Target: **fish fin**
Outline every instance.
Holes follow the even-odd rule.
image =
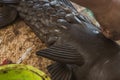
[[[59,63],[55,63],[47,67],[48,71],[51,75],[52,80],[71,80],[72,74],[72,68],[69,67],[65,64]]]
[[[84,63],[84,59],[83,58],[81,54],[80,56],[80,53],[73,47],[69,45],[59,45],[55,46],[52,46],[49,48],[39,51],[36,53],[38,56],[42,56],[50,59],[61,63],[70,64],[75,64],[82,65]]]

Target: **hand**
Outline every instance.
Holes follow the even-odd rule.
[[[99,23],[100,23],[103,34],[108,38],[115,40],[119,40],[120,38],[120,0],[70,0],[80,5],[88,8],[92,10],[95,15],[95,16]]]

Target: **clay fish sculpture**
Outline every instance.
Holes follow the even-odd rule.
[[[0,28],[1,28],[11,23],[16,19],[17,15],[17,10],[13,7],[11,7],[11,4],[17,4],[18,2],[18,0],[0,0]]]
[[[120,66],[120,62],[119,64],[120,56],[120,47],[114,42],[104,37],[99,30],[99,29],[94,26],[83,21],[81,21],[81,24],[74,21],[69,22],[69,20],[65,19],[67,16],[60,17],[54,18],[52,17],[55,17],[57,13],[55,12],[51,12],[55,10],[50,8],[50,13],[46,7],[45,8],[46,5],[50,7],[49,3],[48,1],[47,4],[44,2],[45,5],[43,6],[42,4],[41,14],[44,13],[42,17],[41,15],[42,20],[41,19],[38,21],[38,16],[39,15],[34,15],[36,16],[35,21],[26,18],[24,19],[28,21],[30,20],[33,25],[35,24],[34,28],[32,27],[30,27],[34,30],[37,30],[34,32],[39,33],[38,35],[40,38],[41,36],[40,35],[46,32],[45,36],[41,39],[49,46],[51,46],[46,49],[41,51],[36,52],[38,56],[42,56],[50,59],[55,61],[57,62],[53,64],[48,67],[48,71],[51,73],[52,79],[53,80],[120,80],[119,73],[120,75],[120,70],[119,72]],[[38,22],[40,22],[42,22],[42,26],[38,25]],[[57,10],[55,11],[59,10],[59,5],[57,5]],[[26,15],[22,13],[23,14],[21,14],[24,18]],[[40,34],[40,33],[43,30],[43,33]],[[45,16],[43,16],[47,14],[49,15]],[[63,12],[67,11],[63,9],[64,10]],[[45,29],[42,28],[45,26]],[[42,21],[43,20],[47,20],[46,21]],[[42,9],[44,8],[44,11]],[[35,12],[31,13],[34,14],[34,13]],[[33,20],[32,16],[31,17]]]
[[[65,24],[67,27],[68,25],[67,30],[63,30],[62,33],[59,38],[54,44],[54,45],[44,50],[36,52],[38,56],[42,56],[48,58],[52,60],[57,61],[56,63],[51,65],[48,67],[48,71],[51,73],[52,79],[53,80],[120,80],[120,75],[119,77],[120,71],[119,72],[120,66],[120,62],[119,64],[120,58],[120,47],[114,42],[104,37],[94,26],[90,25],[79,25],[75,24],[73,25],[65,23]]]
[[[50,46],[50,47],[44,50],[40,51],[37,52],[37,55],[41,56],[46,57],[55,61],[57,61],[57,63],[53,64],[47,68],[51,74],[52,78],[52,80],[120,80],[119,73],[120,75],[119,66],[120,68],[119,61],[120,47],[114,42],[104,37],[99,30],[99,29],[92,25],[84,21],[77,18],[77,20],[75,15],[71,14],[71,10],[64,5],[60,2],[55,0],[47,1],[49,0],[38,1],[40,0],[22,0],[19,5],[18,10],[20,14],[20,15],[28,24],[40,39],[48,45],[46,46]]]

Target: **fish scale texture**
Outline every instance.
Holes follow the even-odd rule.
[[[59,28],[63,28],[64,30],[64,28],[65,27],[58,23],[66,22],[71,23],[76,23],[78,22],[74,19],[74,15],[73,15],[71,10],[63,4],[60,2],[56,0],[42,0],[44,1],[40,0],[24,0],[22,1],[21,1],[17,9],[18,9],[20,15],[24,20],[32,29],[40,39],[44,42],[48,44],[52,43],[51,42],[51,36],[52,38],[52,39],[56,40],[60,33],[61,35],[61,32],[59,30]],[[50,43],[49,42],[50,39]]]

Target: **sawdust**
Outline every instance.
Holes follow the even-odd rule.
[[[19,20],[20,21],[17,21],[13,24],[10,25],[5,28],[0,30],[0,62],[1,64],[3,60],[8,59],[12,60],[15,63],[17,63],[20,59],[24,53],[26,53],[27,50],[30,49],[28,52],[29,54],[28,53],[24,60],[19,63],[24,64],[26,64],[31,65],[46,72],[47,72],[46,67],[48,65],[52,62],[51,61],[42,57],[39,57],[35,55],[36,51],[43,49],[46,47],[40,40],[24,22]]]

